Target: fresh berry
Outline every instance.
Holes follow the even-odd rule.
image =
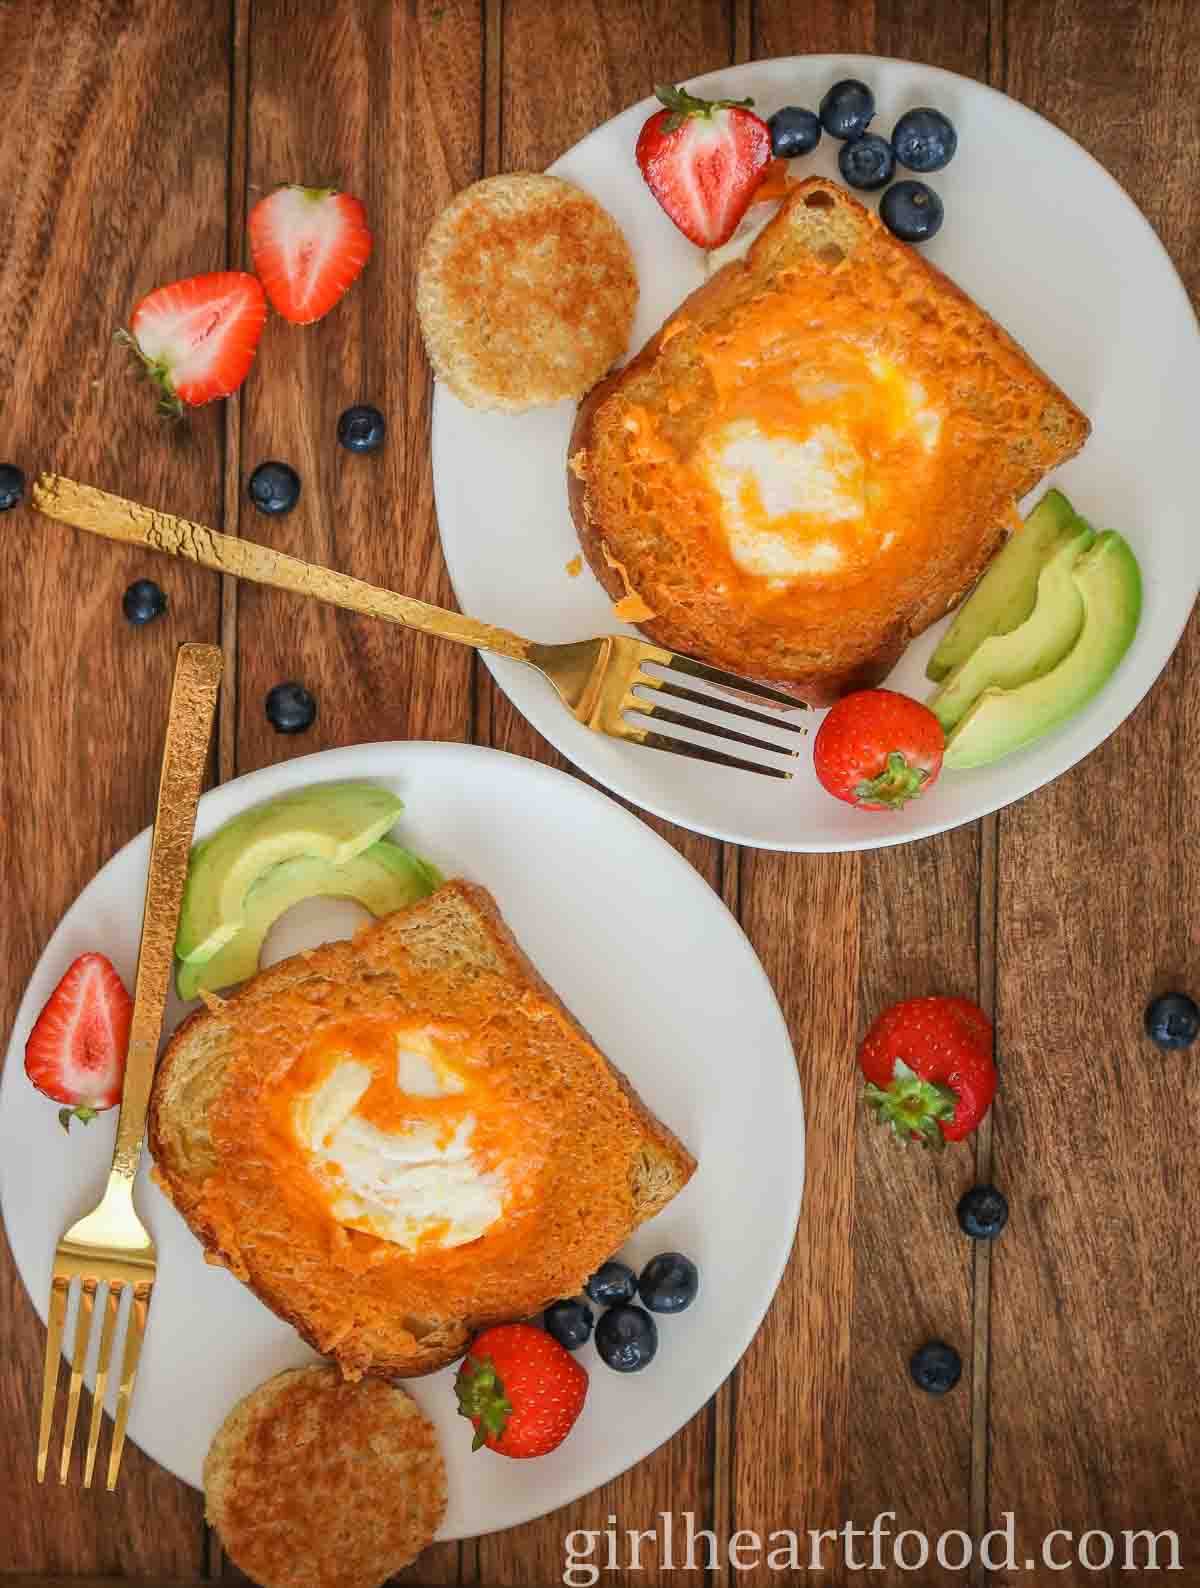
[[[65,1130],[73,1117],[85,1123],[120,1100],[132,1015],[133,1001],[107,957],[92,951],[75,959],[41,1011],[28,1037],[25,1054],[25,1071],[36,1089],[64,1106],[58,1114]]]
[[[118,332],[118,338],[132,347],[145,373],[160,390],[159,412],[179,418],[185,406],[194,406],[232,394],[242,384],[254,359],[267,311],[262,285],[254,275],[242,272],[221,272],[198,276],[156,289],[137,304],[128,331]]]
[[[585,1284],[584,1289],[589,1298],[600,1306],[607,1307],[634,1301],[637,1294],[637,1277],[631,1268],[617,1260],[610,1260],[602,1265]]]
[[[642,1271],[638,1283],[638,1292],[643,1305],[653,1313],[667,1314],[682,1312],[695,1300],[699,1286],[699,1275],[695,1263],[679,1252],[666,1252],[651,1259]]]
[[[167,609],[167,596],[155,582],[141,578],[128,586],[122,597],[122,608],[125,617],[130,624],[137,626],[144,625],[163,615]]]
[[[576,1350],[586,1344],[592,1333],[594,1317],[592,1309],[581,1299],[574,1298],[556,1301],[546,1308],[544,1314],[544,1325],[547,1331],[560,1345],[569,1350]]]
[[[929,709],[913,699],[893,691],[878,689],[856,692],[835,703],[821,724],[814,745],[814,768],[821,785],[834,796],[865,810],[896,810],[926,792],[936,781],[941,768],[945,740],[941,725]]]
[[[26,482],[22,471],[13,464],[0,464],[0,511],[7,511],[17,506],[24,496]]]
[[[943,113],[927,106],[906,112],[895,125],[891,140],[897,161],[908,169],[924,174],[940,170],[950,162],[957,148],[957,134],[953,125]]]
[[[544,1331],[526,1322],[488,1328],[475,1339],[458,1373],[455,1385],[460,1411],[476,1428],[472,1449],[487,1448],[520,1460],[545,1455],[562,1443],[582,1411],[588,1387],[588,1374],[560,1344]]]
[[[970,1189],[961,1197],[957,1205],[957,1219],[964,1233],[973,1239],[982,1240],[995,1239],[1007,1224],[1009,1212],[1007,1200],[998,1189],[990,1185],[980,1185]]]
[[[898,1003],[885,1010],[869,1029],[859,1053],[859,1062],[867,1080],[865,1096],[879,1123],[889,1125],[901,1140],[916,1140],[929,1147],[940,1148],[945,1141],[960,1141],[978,1126],[995,1096],[997,1080],[992,1053],[992,1027],[983,1011],[967,1000],[953,997],[921,997]]]
[[[932,1395],[943,1395],[956,1386],[962,1376],[962,1362],[959,1353],[951,1346],[939,1340],[933,1340],[918,1348],[910,1360],[910,1374],[919,1388]]]
[[[826,94],[820,102],[820,121],[825,131],[837,139],[847,140],[861,137],[866,131],[875,113],[875,102],[872,90],[859,80],[849,79],[839,81]]]
[[[376,450],[383,444],[386,428],[384,417],[378,409],[370,405],[360,404],[346,409],[339,418],[337,428],[338,441],[346,449],[356,453],[368,453]]]
[[[1195,1041],[1200,1031],[1200,1009],[1188,995],[1177,993],[1168,993],[1152,1001],[1146,1010],[1144,1019],[1146,1033],[1162,1050],[1169,1051],[1187,1048]]]
[[[883,196],[880,202],[880,217],[889,230],[902,241],[916,243],[927,241],[937,233],[944,219],[944,206],[938,194],[921,181],[903,180],[894,183]]]
[[[838,155],[839,171],[849,186],[865,191],[874,191],[886,186],[894,174],[895,158],[891,145],[880,136],[868,133],[861,137],[843,143]]]
[[[770,133],[772,153],[777,157],[787,159],[803,156],[813,151],[820,141],[822,128],[819,117],[812,110],[789,106],[779,110],[768,119],[767,124]]]
[[[649,188],[671,219],[687,238],[705,250],[720,246],[731,237],[763,179],[772,156],[771,136],[766,123],[749,108],[753,101],[708,101],[692,96],[684,88],[656,87],[656,95],[666,108],[653,114],[642,127],[636,146],[636,161]]]
[[[315,720],[317,712],[316,702],[312,694],[299,682],[287,681],[273,687],[266,696],[265,707],[267,718],[276,731],[285,734],[295,734],[307,730]]]
[[[372,251],[372,235],[367,226],[364,206],[356,197],[331,189],[286,185],[256,203],[247,220],[253,263],[273,308],[291,323],[306,324],[321,319],[339,300],[361,273]]]
[[[299,475],[290,465],[279,461],[270,460],[259,464],[250,475],[248,489],[250,499],[257,509],[267,515],[276,516],[292,512],[300,498],[301,486]]]
[[[658,1333],[654,1320],[642,1307],[620,1304],[603,1313],[596,1327],[595,1336],[596,1349],[602,1361],[613,1370],[624,1373],[640,1371],[652,1361],[657,1351]]]

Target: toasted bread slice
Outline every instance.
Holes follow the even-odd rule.
[[[235,1405],[213,1440],[204,1464],[205,1511],[233,1562],[263,1588],[376,1588],[408,1563],[432,1541],[446,1510],[446,1475],[434,1428],[405,1390],[377,1379],[349,1385],[332,1366],[315,1366],[279,1373]]]
[[[581,545],[598,580],[616,601],[634,591],[653,615],[638,625],[651,640],[821,704],[884,678],[909,642],[963,598],[1001,544],[1019,498],[1083,444],[1090,427],[1084,415],[982,309],[837,184],[813,177],[796,186],[741,260],[732,260],[688,298],[634,360],[591,393],[580,409],[569,450],[568,493]]]
[[[156,1177],[215,1261],[224,1264],[351,1378],[365,1372],[411,1375],[431,1372],[460,1356],[479,1326],[533,1315],[553,1299],[576,1292],[590,1273],[681,1189],[696,1167],[693,1157],[652,1115],[552,992],[517,945],[486,890],[455,880],[413,906],[361,930],[352,942],[338,942],[284,961],[183,1023],[165,1050],[155,1082],[148,1126]],[[469,1190],[491,1186],[504,1209],[473,1239],[446,1217],[406,1247],[399,1233],[383,1239],[345,1199],[344,1164],[328,1170],[296,1123],[336,1064],[383,1052],[378,1086],[360,1104],[375,1124],[406,1131],[415,1117],[437,1125],[441,1150],[465,1158],[457,1132],[468,1115],[473,1162],[487,1156]],[[453,1091],[430,1099],[397,1089],[402,1051],[428,1043],[454,1066]]]
[[[534,173],[511,173],[482,179],[460,192],[435,221],[425,242],[418,268],[416,301],[427,350],[436,374],[467,406],[515,412],[582,396],[627,350],[639,290],[631,252],[618,224],[590,194],[560,178]]]

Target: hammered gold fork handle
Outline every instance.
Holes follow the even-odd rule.
[[[32,489],[32,504],[46,516],[107,538],[179,556],[219,572],[311,597],[372,617],[379,618],[432,635],[527,662],[534,644],[515,633],[364,582],[338,572],[127,500],[57,475],[40,474]]]

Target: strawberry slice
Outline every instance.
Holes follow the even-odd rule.
[[[358,277],[371,254],[373,238],[366,224],[366,211],[360,200],[339,191],[288,185],[280,188],[255,205],[247,219],[253,261],[273,308],[291,323],[306,324],[323,318]]]
[[[102,953],[85,953],[72,963],[36,1020],[26,1044],[25,1067],[29,1079],[40,1092],[65,1106],[58,1113],[64,1129],[68,1129],[72,1116],[87,1124],[99,1112],[110,1108],[120,1100],[133,1008],[132,1000],[109,960]]]
[[[729,241],[765,176],[771,160],[771,140],[767,124],[750,110],[753,99],[707,101],[693,96],[684,88],[661,86],[654,91],[665,108],[653,114],[643,126],[636,147],[636,159],[643,176],[661,206],[688,239],[707,250]]]
[[[157,289],[139,302],[131,318],[129,331],[117,332],[118,338],[131,346],[147,374],[160,388],[159,412],[171,417],[181,417],[184,406],[194,406],[229,395],[242,384],[253,361],[267,313],[262,287],[256,277],[246,272],[218,272],[193,277]]]

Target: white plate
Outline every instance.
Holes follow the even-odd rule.
[[[647,1371],[626,1377],[606,1369],[590,1344],[581,1355],[592,1383],[582,1419],[557,1453],[525,1463],[470,1449],[469,1426],[456,1415],[451,1369],[407,1385],[438,1427],[449,1473],[449,1507],[440,1538],[453,1540],[512,1526],[582,1496],[644,1457],[695,1414],[726,1377],[762,1322],[791,1247],[804,1182],[803,1113],[793,1052],[778,1004],[751,946],[719,899],[680,855],[632,815],[577,780],[521,758],[470,746],[418,743],[365,746],[321,753],[239,779],[203,797],[196,831],[201,837],[249,805],[308,783],[364,777],[396,789],[406,804],[396,835],[444,870],[486,884],[533,961],[651,1106],[693,1150],[701,1165],[686,1190],[631,1241],[624,1254],[636,1266],[659,1250],[682,1249],[701,1266],[702,1296],[685,1315],[661,1320],[659,1356]],[[18,1270],[43,1320],[58,1233],[95,1202],[108,1169],[117,1112],[64,1136],[54,1106],[34,1091],[23,1072],[23,1046],[38,1011],[75,955],[102,949],[132,987],[149,850],[146,831],[111,859],[66,913],[37,966],[19,1012],[0,1089],[0,1203]],[[184,1222],[148,1178],[144,1163],[136,1200],[158,1246],[159,1270],[129,1427],[131,1439],[183,1480],[198,1487],[210,1438],[236,1399],[282,1368],[315,1359],[300,1339],[225,1271],[207,1265]],[[354,906],[312,900],[279,923],[268,946],[275,957],[351,931],[362,913]],[[172,999],[166,1024],[172,1030],[187,1007]]]
[[[925,252],[1018,339],[1091,418],[1094,433],[1080,456],[1053,476],[1086,517],[1127,535],[1143,567],[1146,601],[1137,638],[1113,680],[1084,711],[1051,736],[990,768],[944,776],[935,791],[896,815],[865,815],[824,795],[805,752],[795,781],[782,783],[606,740],[575,723],[539,677],[519,664],[489,658],[488,665],[515,705],[550,742],[596,780],[642,807],[692,829],[753,846],[791,850],[859,849],[907,841],[973,820],[1046,784],[1096,748],[1138,703],[1168,661],[1200,587],[1200,539],[1195,532],[1194,418],[1200,383],[1200,336],[1186,293],[1156,235],[1126,194],[1085,151],[1039,116],[995,91],[957,75],[911,63],[852,56],[813,56],[753,63],[689,81],[693,89],[710,97],[753,97],[764,116],[784,104],[814,104],[838,77],[860,76],[877,94],[877,125],[886,135],[903,109],[931,103],[949,114],[961,135],[956,160],[930,180],[946,200],[946,224]],[[433,423],[434,478],[442,542],[457,597],[464,611],[548,642],[613,631],[610,603],[588,571],[571,580],[564,567],[579,550],[566,503],[565,454],[573,416],[570,403],[517,416],[472,412],[439,385]],[[593,193],[617,218],[633,248],[642,292],[632,344],[637,349],[702,277],[701,255],[673,227],[642,181],[632,156],[638,128],[656,105],[648,99],[596,130],[550,168]],[[939,629],[914,644],[891,676],[891,686],[925,699],[924,667]],[[813,157],[793,162],[794,173],[836,176],[837,144],[826,136]]]

